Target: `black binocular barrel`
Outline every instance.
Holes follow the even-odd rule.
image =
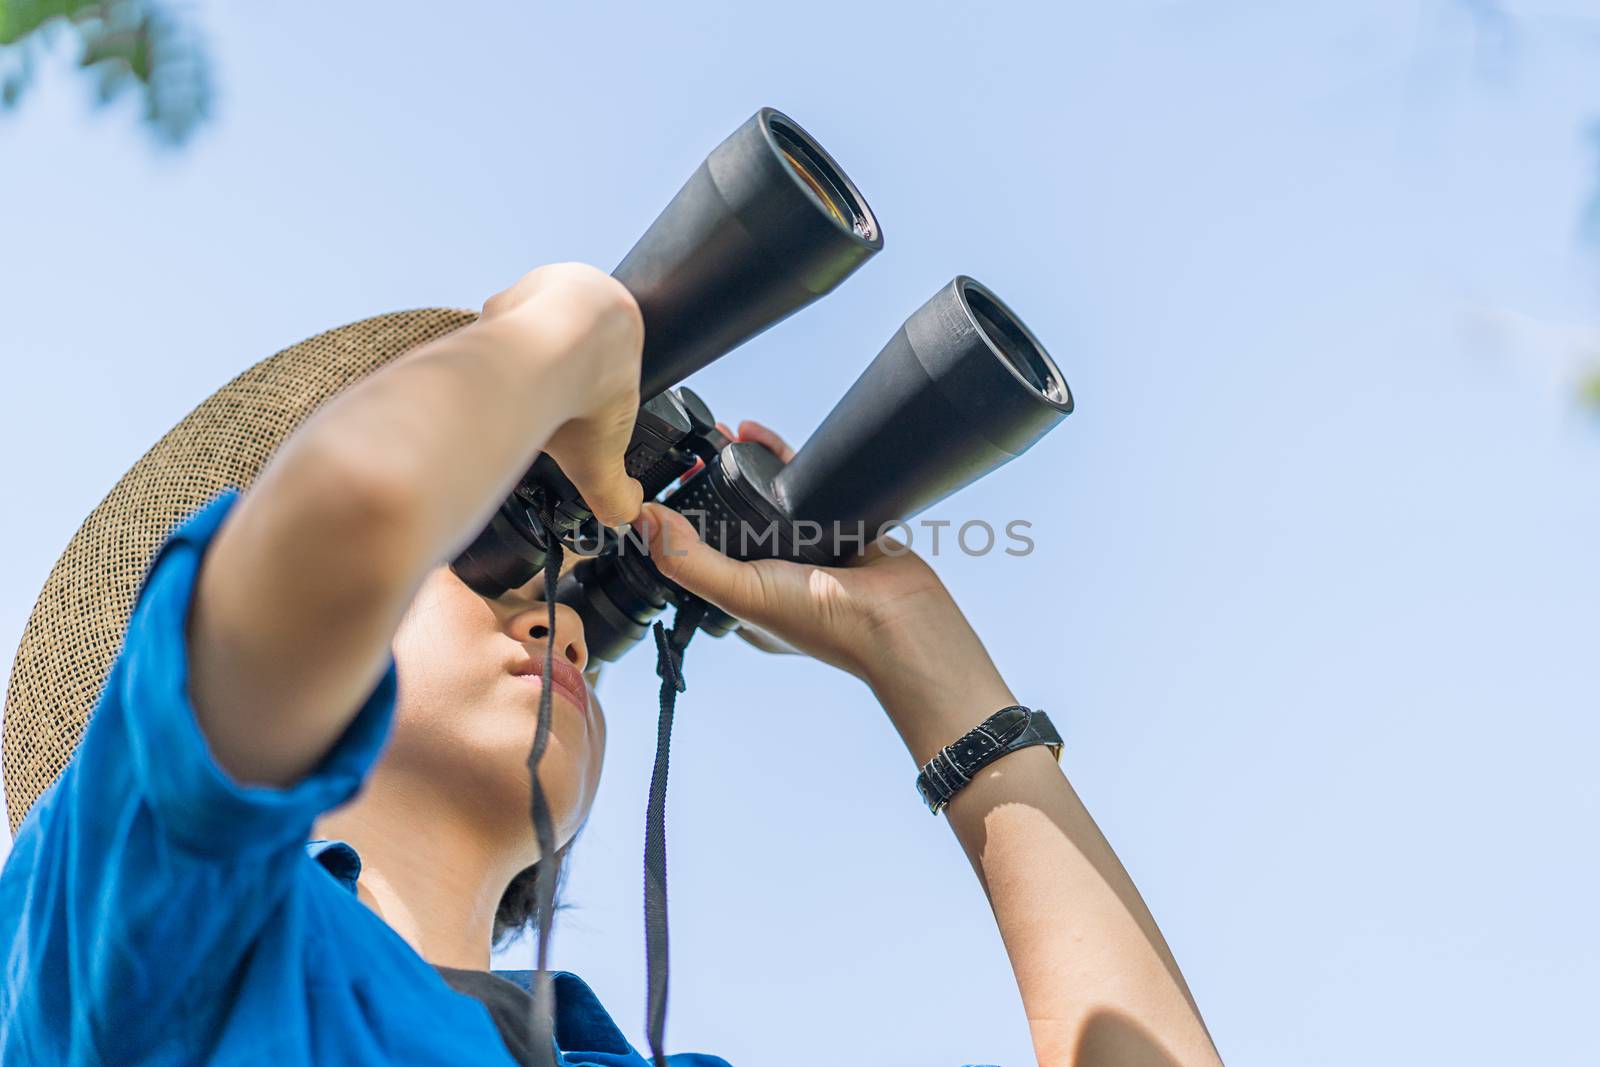
[[[1074,409],[1066,379],[1034,335],[994,293],[970,277],[957,276],[912,314],[836,405],[790,463],[774,476],[772,489],[783,512],[792,519],[851,528],[864,522],[869,539],[890,523],[905,520],[1026,451]]]
[[[646,328],[640,384],[641,412],[627,456],[628,472],[655,487],[664,472],[682,470],[670,426],[651,413],[650,404],[683,379],[834,288],[883,246],[882,231],[864,198],[827,152],[790,117],[764,107],[713,150],[613,272],[638,301]],[[563,528],[548,533],[558,540],[592,520],[573,487],[551,463],[537,463],[491,521],[453,562],[454,571],[476,592],[491,599],[530,580],[545,560],[547,538],[523,490],[551,503]]]
[[[828,153],[794,121],[772,108],[762,108],[713,150],[612,273],[637,299],[645,324],[640,396],[646,401],[833,289],[884,245],[880,226],[864,198]]]
[[[787,466],[761,444],[739,441],[723,445],[704,471],[684,483],[665,500],[666,505],[697,519],[708,542],[736,559],[784,558],[819,564],[841,563],[893,522],[905,520],[1026,451],[1073,410],[1073,397],[1059,368],[1025,325],[992,291],[962,275],[940,289],[903,324]],[[562,581],[557,596],[582,616],[590,656],[615,661],[644,636],[652,619],[679,595],[638,549],[608,552],[582,564]],[[733,622],[714,611],[701,626],[715,634]]]

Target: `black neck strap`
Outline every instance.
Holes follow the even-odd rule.
[[[659,620],[653,625],[657,651],[656,671],[661,680],[657,742],[646,813],[644,862],[645,917],[647,968],[647,1035],[654,1067],[666,1067],[663,1046],[669,982],[669,953],[665,824],[665,809],[670,741],[677,695],[686,690],[682,667],[685,650],[709,606],[699,598],[687,597],[678,605],[670,632]]]
[[[546,1067],[558,1067],[554,1039],[555,993],[547,959],[561,855],[556,845],[553,822],[547,798],[538,776],[538,765],[549,745],[552,690],[550,682],[556,638],[556,591],[564,550],[558,538],[550,536],[543,573],[544,593],[547,606],[547,630],[536,732],[527,762],[531,783],[530,813],[540,855],[535,875],[537,943],[533,989],[533,1063]],[[546,501],[542,517],[546,530],[556,529],[550,506]]]
[[[666,1067],[663,1045],[669,978],[665,811],[671,733],[677,696],[686,690],[682,669],[684,651],[710,607],[707,602],[685,594],[678,606],[670,632],[659,620],[653,625],[657,647],[657,673],[661,680],[657,744],[647,804],[644,853],[647,978],[647,1033],[654,1067]],[[540,853],[535,878],[537,936],[536,967],[533,977],[532,1061],[540,1067],[558,1067],[554,1036],[555,1019],[554,986],[548,967],[548,950],[561,857],[556,845],[551,811],[536,769],[548,747],[551,715],[551,687],[542,684],[535,737],[527,762],[531,780],[530,814]],[[556,641],[556,590],[563,556],[560,540],[549,537],[544,572],[548,635],[544,653],[543,678],[550,678]],[[541,517],[547,531],[556,528],[547,502]]]

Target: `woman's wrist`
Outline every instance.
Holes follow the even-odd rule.
[[[914,762],[920,767],[943,746],[959,738],[998,709],[1018,703],[974,631],[957,610],[955,619],[887,638],[863,676],[898,731]]]

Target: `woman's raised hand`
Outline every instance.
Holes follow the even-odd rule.
[[[544,446],[603,524],[614,527],[632,521],[639,513],[643,488],[624,471],[624,454],[638,413],[643,320],[635,299],[621,283],[595,267],[579,263],[561,263],[538,268],[486,302],[478,327],[534,351],[562,353],[550,368],[551,384],[572,399],[571,414]]]
[[[640,520],[648,538],[652,559],[663,575],[744,622],[757,627],[795,649],[876,684],[875,675],[938,657],[940,649],[973,653],[988,662],[974,633],[932,567],[903,545],[886,538],[872,544],[859,560],[842,567],[823,567],[778,560],[735,561],[702,542],[690,520],[660,504],[646,504]],[[777,434],[757,422],[741,422],[737,438],[762,443],[787,463],[795,452]],[[752,643],[767,647],[758,636]]]

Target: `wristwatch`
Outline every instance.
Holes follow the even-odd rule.
[[[955,794],[971,781],[980,769],[1009,753],[1040,744],[1049,746],[1054,757],[1059,761],[1064,742],[1044,712],[1017,705],[1001,709],[959,739],[943,748],[923,766],[916,779],[917,791],[932,813],[937,815]]]

